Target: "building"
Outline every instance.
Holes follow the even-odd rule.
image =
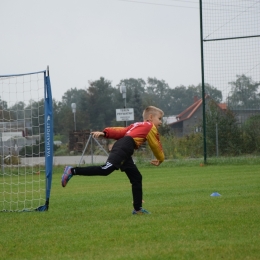
[[[196,96],[194,99],[194,103],[178,115],[176,117],[176,122],[175,122],[168,124],[171,129],[172,130],[173,130],[176,135],[176,136],[181,137],[185,135],[187,135],[193,132],[197,132],[201,131],[200,127],[203,117],[203,112],[202,99],[203,98],[199,99]],[[222,103],[224,104],[217,104],[220,109],[222,110],[226,110],[227,108],[226,104]],[[211,100],[212,100],[209,95],[205,95],[205,99],[206,105]]]
[[[203,117],[203,113],[202,98],[200,99],[194,98],[194,103],[178,115],[176,117],[176,122],[168,123],[169,127],[173,130],[176,135],[180,137],[187,135],[193,132],[201,132],[201,127]],[[237,122],[240,126],[244,124],[252,115],[260,114],[260,109],[253,109],[247,108],[249,109],[239,108],[228,108],[233,113],[237,120]],[[227,111],[228,107],[226,103],[222,103],[218,104],[208,95],[205,96],[206,109],[207,111],[207,105],[209,101],[215,102],[217,107],[222,111]]]
[[[0,154],[8,155],[11,154],[17,154],[24,146],[28,146],[36,144],[36,142],[40,140],[40,136],[38,135],[28,135],[29,132],[31,132],[31,127],[30,122],[20,121],[12,121],[10,122],[0,122]]]

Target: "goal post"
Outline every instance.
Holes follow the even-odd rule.
[[[45,110],[44,116],[45,120],[45,160],[46,182],[46,200],[44,205],[38,207],[36,210],[40,211],[44,211],[48,210],[49,204],[49,200],[50,196],[52,179],[53,159],[53,121],[52,100],[51,85],[49,73],[49,68],[46,69],[48,70],[44,73],[45,83]]]
[[[51,83],[48,67],[47,70],[36,72],[22,74],[6,75],[0,75],[0,162],[1,166],[0,173],[0,211],[4,212],[21,211],[47,211],[49,207],[49,203],[51,190],[53,165],[53,119],[52,102]]]

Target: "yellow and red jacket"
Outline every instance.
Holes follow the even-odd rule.
[[[125,136],[131,136],[134,140],[136,146],[135,149],[137,149],[146,141],[147,141],[154,155],[160,162],[164,162],[164,154],[160,140],[158,131],[154,124],[150,122],[137,122],[135,123],[130,125],[126,127],[109,127],[104,129],[103,132],[105,133],[105,137],[108,138],[117,140]]]

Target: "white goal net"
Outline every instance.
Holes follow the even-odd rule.
[[[52,103],[50,81],[47,70],[40,72],[14,75],[0,76],[0,163],[1,167],[0,176],[0,211],[31,211],[35,210],[44,211],[48,209],[51,184],[52,170],[52,147],[53,143],[52,130]]]

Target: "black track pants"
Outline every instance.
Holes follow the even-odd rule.
[[[134,141],[131,137],[127,136],[118,140],[114,145],[112,149],[105,165],[101,166],[77,167],[72,169],[74,175],[91,176],[106,176],[110,174],[114,171],[119,169],[124,172],[125,172],[132,186],[133,204],[135,210],[139,210],[142,206],[142,176],[133,161],[132,157],[131,157],[134,151],[134,147],[135,145]]]
[[[132,186],[133,205],[135,210],[139,210],[142,206],[142,176],[138,169],[131,158],[127,159],[123,165],[122,164],[121,170],[125,172]],[[117,168],[108,162],[105,165],[101,166],[78,167],[74,168],[75,170],[75,175],[88,176],[106,176],[113,172]]]
[[[105,165],[101,166],[96,166],[80,167],[76,167],[74,171],[75,172],[74,175],[89,176],[106,176],[110,174],[117,168],[110,163],[108,161]]]
[[[129,159],[129,163],[126,164],[124,170],[132,186],[133,204],[135,210],[139,210],[142,206],[142,176],[135,164],[133,163],[132,159],[133,158]],[[132,160],[132,164],[131,162]]]

